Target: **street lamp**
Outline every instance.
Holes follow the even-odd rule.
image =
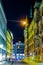
[[[27,15],[25,19],[21,19],[20,21],[20,25],[22,25],[22,27],[26,27],[28,24],[28,22]]]

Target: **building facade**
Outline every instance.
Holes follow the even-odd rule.
[[[43,0],[42,1],[41,3],[35,3],[35,8],[34,19],[35,23],[34,30],[35,35],[34,38],[35,46],[34,44],[35,48],[35,55],[39,55],[41,60],[43,57]]]
[[[31,23],[28,30],[29,35],[28,38],[28,55],[35,53],[34,52],[34,27],[35,23],[34,22],[34,18],[31,22]]]
[[[41,56],[42,59],[43,55],[43,0],[42,0],[41,4],[40,2],[36,2],[34,6],[34,15],[33,19],[31,23],[28,27],[28,30],[27,27],[25,28],[24,33],[24,37],[25,41],[24,39],[25,43],[25,54],[27,55],[29,53],[33,53],[33,51],[35,55],[37,55]],[[28,45],[27,43],[28,41]],[[27,52],[27,50],[28,50],[28,51]]]
[[[41,52],[40,52],[43,57],[43,0],[42,0],[41,4],[39,10],[40,8],[40,13],[41,19],[40,24],[41,22],[40,28],[39,35],[40,33],[41,41]],[[40,32],[41,30],[41,34]]]
[[[25,44],[24,53],[26,57],[28,54],[28,35],[29,37],[28,30],[29,26],[28,21],[28,17],[26,15],[26,22],[28,23],[25,24],[24,33],[24,46]]]
[[[25,46],[24,53],[26,57],[28,53],[27,52],[28,45],[27,47],[28,43],[27,44],[28,36],[28,27],[26,26],[24,30],[24,42]]]
[[[35,8],[34,15],[34,19],[35,23],[34,28],[34,32],[35,36],[34,34],[34,39],[35,45],[34,43],[35,51],[36,56],[37,55],[39,50],[38,50],[40,45],[39,34],[39,25],[40,15],[39,6],[40,8],[40,3],[36,2],[34,8]]]
[[[6,60],[6,36],[7,26],[7,22],[4,12],[1,1],[0,2],[0,59],[1,57],[0,61]]]
[[[17,42],[13,45],[13,59],[17,60],[21,60],[24,59],[24,43],[20,42],[21,43]]]
[[[24,52],[25,56],[28,56],[29,54],[34,52],[34,19],[32,20],[30,25],[25,26],[24,33],[24,39],[25,47]]]
[[[12,56],[13,44],[13,35],[10,30],[7,30],[6,39],[6,45],[7,55],[7,59],[11,58]]]

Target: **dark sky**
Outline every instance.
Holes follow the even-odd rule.
[[[12,32],[14,36],[14,40],[16,41],[21,40],[23,43],[23,28],[18,25],[20,24],[15,21],[8,21],[11,20],[17,20],[18,22],[18,20],[26,17],[27,14],[29,19],[30,11],[30,7],[32,7],[32,12],[33,10],[33,6],[35,2],[36,1],[38,0],[2,0],[4,9],[5,11],[6,16],[7,20],[7,24],[8,30],[9,28]]]

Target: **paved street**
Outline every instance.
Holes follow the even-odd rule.
[[[10,63],[6,62],[7,63],[0,64],[1,65],[29,65],[30,64],[23,63],[19,62],[21,63],[15,62],[12,64],[11,63],[10,61]]]
[[[12,65],[28,65],[30,64],[22,63],[15,63]]]
[[[23,63],[19,62],[21,63],[15,62],[12,64],[11,63],[10,61],[10,63],[8,62],[5,63],[1,64],[0,65],[30,65],[29,64]],[[43,63],[39,63],[36,65],[43,65]]]
[[[12,65],[28,65],[30,64],[22,63],[13,63]],[[43,65],[43,63],[39,63],[36,65]],[[10,65],[12,64],[8,64]]]

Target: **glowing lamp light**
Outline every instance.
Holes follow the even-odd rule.
[[[32,55],[32,53],[29,54]]]
[[[21,20],[21,24],[22,26],[26,26],[27,24],[26,20]]]
[[[28,22],[27,15],[25,19],[21,19],[20,22],[21,25],[23,26],[27,26],[28,24]]]
[[[0,48],[3,48],[3,44],[0,44]]]
[[[17,61],[19,58],[19,56],[17,56]]]
[[[20,55],[22,55],[21,53]]]
[[[23,25],[26,25],[27,22],[26,23],[24,20]]]

